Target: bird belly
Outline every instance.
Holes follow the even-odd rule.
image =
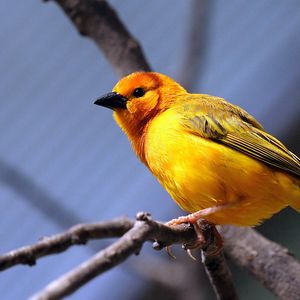
[[[205,217],[209,221],[218,224],[229,224],[249,226],[255,225],[287,206],[291,189],[296,189],[292,177],[282,172],[270,168],[260,162],[237,151],[213,141],[186,133],[169,130],[164,131],[164,133],[153,130],[149,135],[146,148],[146,156],[148,167],[181,208],[188,212],[192,212],[211,207],[219,206],[225,208]],[[295,195],[300,198],[300,193],[298,185]]]

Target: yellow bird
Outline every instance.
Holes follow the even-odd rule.
[[[185,222],[195,223],[198,219],[204,219],[214,224],[230,224],[242,226],[254,226],[289,205],[300,212],[300,159],[290,151],[278,140],[266,132],[256,120],[244,110],[218,97],[202,94],[190,94],[179,84],[165,75],[152,72],[136,72],[125,77],[118,82],[111,92],[98,99],[95,104],[113,109],[115,120],[127,135],[136,154],[158,180],[180,207],[191,214],[172,220],[169,224],[177,224]]]

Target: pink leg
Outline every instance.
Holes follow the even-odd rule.
[[[223,245],[223,241],[215,226],[211,224],[203,219],[204,217],[217,212],[226,208],[234,206],[231,204],[226,204],[228,205],[223,205],[207,208],[185,216],[182,216],[176,219],[174,219],[166,223],[167,226],[172,226],[179,225],[185,223],[189,223],[193,225],[195,231],[197,236],[197,240],[193,244],[189,245],[184,245],[184,247],[187,251],[188,255],[193,259],[195,259],[191,252],[192,249],[196,249],[200,248],[201,249],[207,245],[207,241],[203,233],[203,230],[199,224],[204,223],[208,223],[213,226],[213,234],[215,241],[213,243],[214,247],[209,249],[209,254],[213,256],[218,254],[222,249]],[[174,257],[171,252],[171,248],[169,247],[166,249],[170,256]],[[202,223],[197,223],[200,222]]]
[[[232,205],[219,205],[221,206],[216,206],[203,209],[193,213],[189,214],[185,216],[182,216],[176,219],[173,219],[166,223],[165,225],[170,226],[179,225],[185,223],[189,223],[194,224],[199,220],[207,216],[224,209],[225,208],[227,208]]]

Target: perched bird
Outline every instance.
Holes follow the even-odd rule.
[[[162,74],[151,72],[136,72],[125,77],[118,82],[111,92],[98,99],[95,104],[113,109],[115,120],[127,135],[136,154],[158,180],[180,207],[191,214],[172,220],[168,225],[173,225],[186,222],[194,223],[199,219],[204,219],[214,224],[230,224],[242,226],[253,226],[270,217],[288,205],[300,212],[300,159],[285,147],[281,142],[265,131],[258,121],[242,109],[218,97],[202,94],[190,94],[174,80]]]

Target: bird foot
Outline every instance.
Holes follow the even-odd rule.
[[[189,244],[185,244],[181,247],[186,250],[188,255],[194,260],[196,260],[192,253],[192,250],[199,249],[207,252],[210,256],[214,256],[218,255],[221,251],[223,246],[223,242],[222,238],[214,225],[203,219],[199,218],[199,211],[188,215],[180,217],[176,219],[173,219],[164,225],[170,226],[174,226],[179,225],[185,223],[190,223],[194,228],[196,235],[196,239],[193,243]],[[177,258],[173,254],[171,250],[171,246],[166,247],[167,253],[173,258]]]

